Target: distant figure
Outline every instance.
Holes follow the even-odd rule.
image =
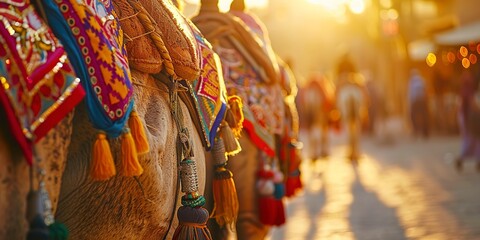
[[[410,118],[414,137],[419,137],[428,138],[429,133],[428,120],[428,107],[426,89],[425,82],[417,69],[413,69],[411,72],[411,75],[408,87],[408,104],[410,112]]]
[[[357,71],[354,65],[348,56],[344,56],[340,62],[337,68],[338,77],[337,82],[336,99],[336,103],[341,115],[342,122],[346,125],[349,141],[350,151],[348,156],[351,161],[357,161],[360,155],[360,148],[359,143],[361,131],[362,123],[368,120],[368,108],[369,102],[368,95],[363,76]]]
[[[464,159],[473,155],[476,161],[476,167],[477,171],[480,171],[480,90],[475,82],[471,72],[467,71],[464,71],[460,79],[461,80],[460,91],[460,108],[458,114],[459,127],[462,140],[461,147],[461,151],[459,156],[454,163],[458,171],[462,170]]]
[[[299,89],[296,101],[299,111],[301,128],[305,134],[306,139],[305,144],[309,152],[308,156],[313,160],[326,157],[329,155],[329,128],[332,122],[332,111],[334,107],[334,101],[335,87],[332,82],[320,73],[315,73],[310,76],[307,84]]]

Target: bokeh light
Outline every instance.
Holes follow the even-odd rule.
[[[478,59],[477,60],[477,56],[474,54],[470,54],[469,59],[471,63],[472,64],[476,64]]]
[[[452,52],[448,52],[447,55],[448,62],[453,63],[455,62],[456,58],[455,54]]]
[[[437,58],[435,54],[433,53],[429,53],[426,58],[426,62],[429,67],[431,67],[435,65],[437,60]]]
[[[467,57],[468,53],[468,49],[464,46],[461,46],[459,51],[462,57],[465,57],[463,58]]]
[[[468,58],[463,58],[462,61],[462,66],[465,68],[469,68],[470,66],[470,62]]]

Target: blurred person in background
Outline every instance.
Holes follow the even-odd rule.
[[[335,117],[332,113],[334,110],[334,101],[335,87],[332,81],[320,73],[312,73],[308,80],[307,84],[300,88],[296,100],[297,108],[299,109],[300,123],[305,141],[307,156],[313,160],[328,157],[329,153],[329,133],[330,127]]]
[[[428,102],[425,82],[418,69],[412,69],[408,87],[408,95],[407,97],[410,116],[410,119],[414,137],[419,137],[428,138],[429,133],[428,106]]]
[[[366,82],[366,87],[368,94],[369,99],[368,112],[368,121],[365,121],[364,127],[365,131],[368,135],[373,136],[376,130],[375,127],[377,121],[379,121],[378,116],[382,112],[383,102],[381,98],[377,83],[372,79],[372,74],[369,72],[365,72],[364,74]]]
[[[345,55],[341,59],[337,67],[336,104],[341,116],[342,121],[347,129],[348,138],[350,150],[348,157],[352,162],[356,162],[360,155],[360,148],[359,143],[361,131],[362,123],[368,120],[368,108],[369,102],[368,91],[365,85],[365,81],[363,75],[359,73],[349,56]]]
[[[460,171],[463,167],[463,161],[468,157],[473,155],[476,161],[476,167],[477,171],[480,171],[480,93],[479,84],[475,80],[472,73],[465,69],[460,78],[460,108],[458,114],[458,118],[461,137],[461,149],[459,157],[455,161],[456,168]]]

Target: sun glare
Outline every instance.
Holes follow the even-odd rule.
[[[269,0],[245,0],[246,7],[249,9],[258,8],[265,8],[268,6]],[[218,6],[219,6],[220,11],[225,12],[229,10],[230,6],[230,5],[233,0],[219,0]],[[200,0],[186,0],[187,3],[198,5],[200,4]]]
[[[349,5],[350,10],[354,13],[356,14],[360,14],[364,12],[365,8],[365,2],[362,0],[350,0]]]
[[[352,12],[356,14],[360,14],[364,12],[365,8],[365,0],[338,0],[334,1],[330,0],[306,0],[309,2],[313,4],[321,5],[323,7],[328,11],[332,12],[333,11],[343,11],[344,7],[347,6]]]

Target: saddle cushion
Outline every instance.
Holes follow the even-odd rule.
[[[128,55],[128,60],[131,68],[135,69],[142,72],[152,74],[158,73],[162,70],[163,64],[163,60],[159,52],[150,36],[152,30],[150,30],[142,24],[141,19],[139,16],[141,10],[132,6],[129,0],[118,0],[113,2],[116,13],[117,12],[121,26],[124,32],[126,43],[126,48]]]
[[[8,3],[0,2],[0,102],[7,115],[12,131],[21,147],[28,162],[32,163],[32,144],[40,139],[80,102],[85,93],[79,84],[80,80],[75,75],[63,48],[48,27],[35,12],[33,8],[28,2],[16,0]]]
[[[196,49],[196,41],[194,36],[190,30],[188,24],[185,19],[170,0],[142,0],[139,1],[153,19],[156,24],[158,32],[163,40],[170,56],[173,64],[175,74],[181,79],[191,82],[198,78],[200,71],[199,64],[200,58]]]

